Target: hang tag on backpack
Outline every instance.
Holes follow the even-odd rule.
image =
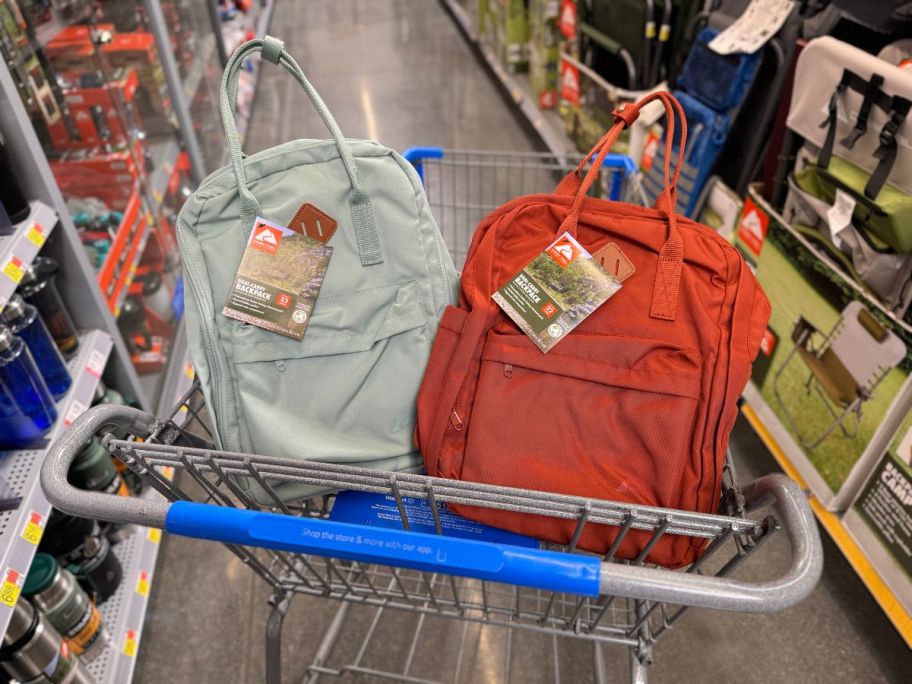
[[[257,217],[231,290],[222,311],[223,315],[298,340],[303,337],[327,269],[333,248],[302,233]]]
[[[545,354],[559,342],[596,309],[621,288],[621,283],[615,276],[607,272],[573,236],[566,231],[491,297],[538,347]]]

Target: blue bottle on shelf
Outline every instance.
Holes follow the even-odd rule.
[[[13,449],[26,447],[43,437],[53,425],[57,417],[56,407],[44,381],[24,341],[14,335],[9,328],[0,325],[0,449]]]
[[[34,306],[28,304],[20,295],[14,294],[0,315],[0,321],[25,342],[51,394],[56,401],[62,398],[72,384],[72,380],[63,358],[47,328]]]

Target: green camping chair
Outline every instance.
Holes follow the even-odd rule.
[[[872,398],[875,389],[891,370],[906,356],[907,350],[901,339],[882,325],[859,301],[854,300],[846,306],[833,329],[825,336],[811,323],[803,317],[799,318],[792,332],[793,348],[774,377],[774,393],[781,406],[793,433],[808,451],[815,449],[839,427],[845,437],[853,438],[857,435],[865,402]],[[834,420],[816,439],[805,439],[780,393],[779,382],[787,366],[796,355],[800,358],[809,371],[806,387],[809,394],[814,388]],[[850,431],[847,425],[854,414],[854,424]]]

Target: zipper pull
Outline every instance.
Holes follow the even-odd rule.
[[[464,423],[457,412],[455,408],[451,411],[450,420],[453,426],[456,431],[462,431],[464,427]]]
[[[512,365],[507,363],[508,364],[504,364],[503,372],[505,377],[509,378],[513,377],[514,370]]]

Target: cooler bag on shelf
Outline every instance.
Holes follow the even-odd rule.
[[[912,258],[912,185],[909,110],[912,106],[912,82],[902,70],[852,46],[828,37],[812,40],[802,52],[796,67],[795,89],[787,122],[790,130],[804,138],[789,185],[784,214],[791,225],[821,243],[853,278],[870,288],[886,306],[901,314],[908,307]]]
[[[421,460],[412,439],[415,417],[415,399],[443,307],[455,300],[459,279],[430,211],[421,182],[412,166],[396,153],[376,143],[344,139],[330,113],[281,42],[271,37],[245,42],[230,59],[221,83],[221,109],[232,165],[214,173],[201,184],[179,213],[178,234],[186,281],[186,327],[193,363],[201,382],[220,449],[397,470],[420,468]],[[313,311],[301,342],[222,315],[256,215],[288,227],[305,203],[314,206],[324,216],[320,236],[334,249]],[[332,135],[330,140],[297,140],[244,158],[239,144],[232,108],[243,61],[261,50],[264,59],[287,69],[303,88]],[[295,483],[284,483],[275,489],[287,501],[305,493]]]
[[[445,310],[419,397],[417,440],[431,476],[704,512],[718,511],[722,473],[729,433],[738,414],[737,401],[749,377],[770,312],[768,300],[737,250],[712,230],[674,214],[678,174],[665,169],[665,189],[653,209],[586,197],[606,154],[624,127],[631,124],[648,101],[660,100],[667,110],[669,131],[673,134],[675,111],[684,122],[679,103],[665,91],[615,110],[616,123],[591,153],[598,155],[583,180],[580,167],[561,182],[555,193],[520,197],[492,212],[477,228],[463,273],[461,303]],[[566,230],[592,253],[614,243],[636,268],[620,289],[545,355],[501,310],[491,296]],[[454,505],[460,515],[556,543],[569,543],[577,522],[549,520],[527,512],[494,512]],[[615,551],[620,559],[646,555],[646,560],[673,568],[693,562],[704,550],[704,541],[682,537],[664,537],[652,549],[643,549],[650,535],[631,532]],[[578,541],[579,548],[601,553],[610,549],[618,528],[589,523]]]
[[[683,214],[692,215],[699,209],[698,202],[703,186],[710,176],[720,151],[725,144],[743,101],[755,78],[760,60],[760,53],[720,55],[710,49],[707,44],[718,34],[714,29],[704,28],[699,32],[679,77],[675,94],[685,111],[691,135],[691,147],[683,158],[678,200]],[[643,182],[649,196],[658,197],[663,188],[662,170],[664,165],[664,157],[661,148]],[[676,143],[673,150],[677,153]]]

